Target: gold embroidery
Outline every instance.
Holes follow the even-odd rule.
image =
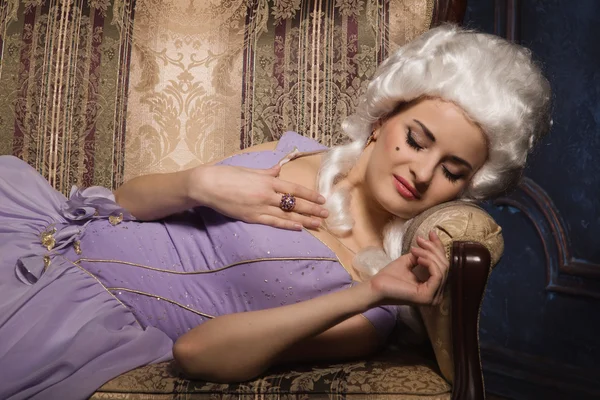
[[[97,217],[99,214],[98,210],[96,209],[93,215],[93,216]]]
[[[115,226],[122,222],[123,218],[123,214],[121,213],[120,212],[117,216],[113,215],[110,215],[109,217],[109,221],[111,225]]]
[[[214,316],[207,314],[201,312],[186,306],[175,301],[161,296],[148,293],[132,289],[117,287],[111,287],[106,289],[109,291],[124,291],[145,296],[152,297],[158,299],[163,300],[187,310],[203,317],[212,319]]]
[[[75,240],[73,244],[74,249],[76,254],[78,255],[82,255],[81,244],[79,240]]]
[[[84,262],[101,262],[121,264],[142,268],[155,271],[181,275],[209,274],[222,271],[229,268],[248,263],[252,263],[264,261],[287,261],[304,260],[327,261],[340,261],[336,258],[322,257],[275,257],[271,258],[263,258],[239,261],[217,269],[205,271],[194,271],[190,272],[178,271],[157,268],[141,264],[118,260],[80,258],[73,263],[77,264]]]
[[[72,264],[90,276],[98,282],[102,287],[102,288],[106,290],[108,294],[114,298],[116,300],[124,307],[129,311],[131,312],[131,310],[119,299],[110,291],[109,291],[103,283],[93,274],[74,262],[62,256],[58,256],[60,257],[64,260],[68,261],[67,262]],[[132,313],[137,324],[141,327],[142,327],[141,323],[139,322],[133,313]]]
[[[44,270],[45,270],[50,266],[51,260],[50,256],[46,255],[43,257],[44,265]]]
[[[49,228],[45,230],[45,231],[41,233],[41,242],[44,247],[46,247],[48,251],[51,251],[54,247],[56,243],[54,236],[56,232],[56,228],[52,227],[51,229]]]

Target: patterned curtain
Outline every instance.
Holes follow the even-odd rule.
[[[72,185],[101,185],[114,188],[130,178],[145,173],[175,171],[224,157],[232,151],[279,138],[282,133],[291,129],[331,146],[344,141],[339,124],[356,107],[356,101],[379,62],[393,49],[430,28],[434,0],[201,0],[0,0],[0,154],[13,154],[25,160],[41,172],[55,188],[67,194]]]
[[[106,0],[77,1],[69,0],[2,0],[0,8],[0,49],[0,154],[12,154],[27,161],[46,177],[55,188],[66,193],[73,184],[113,186],[123,180],[126,99],[133,16],[133,3],[128,0],[111,2]]]

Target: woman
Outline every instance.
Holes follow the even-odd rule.
[[[173,358],[190,377],[218,381],[238,381],[253,378],[275,363],[324,358],[341,359],[369,355],[378,349],[395,324],[395,305],[436,304],[440,300],[448,266],[442,245],[433,232],[406,255],[400,256],[402,229],[407,220],[434,205],[457,198],[483,199],[508,190],[517,180],[533,145],[548,129],[550,88],[526,50],[496,37],[445,26],[430,31],[393,54],[378,70],[355,114],[342,126],[353,142],[330,150],[295,133],[286,133],[278,143],[262,145],[218,163],[171,174],[145,176],[129,181],[113,194],[99,187],[73,191],[68,202],[22,161],[9,157],[0,158],[0,252],[0,367],[4,375],[0,387],[0,398],[84,398],[111,378],[137,366]],[[430,274],[419,281],[411,271],[419,265]]]

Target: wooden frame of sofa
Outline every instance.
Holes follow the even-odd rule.
[[[491,267],[491,259],[489,251],[480,243],[458,241],[453,243],[451,257],[449,283],[451,288],[452,308],[452,336],[454,371],[454,379],[452,393],[452,400],[479,400],[485,398],[485,394],[479,344],[479,322],[480,310]]]

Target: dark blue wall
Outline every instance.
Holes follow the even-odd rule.
[[[493,273],[486,292],[480,325],[483,361],[488,390],[515,398],[564,399],[600,398],[600,109],[600,0],[518,0],[520,43],[530,48],[541,63],[552,85],[554,96],[553,128],[532,159],[526,174],[550,197],[536,206],[537,202],[526,200],[531,193],[525,190],[498,203],[486,207],[503,228],[506,245],[505,255]],[[493,33],[495,29],[495,2],[491,0],[469,0],[465,24],[469,27]],[[564,264],[562,272],[558,272],[560,263]],[[544,209],[550,217],[542,216]]]

